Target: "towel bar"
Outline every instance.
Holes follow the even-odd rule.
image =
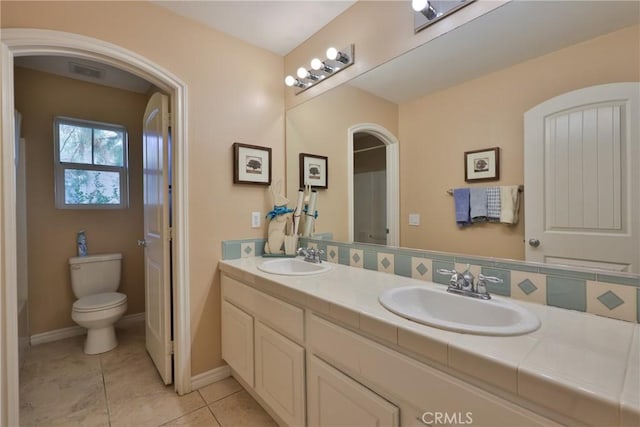
[[[521,194],[524,190],[524,185],[519,185],[518,188],[518,190]],[[453,195],[453,189],[449,189],[445,191],[450,195]]]

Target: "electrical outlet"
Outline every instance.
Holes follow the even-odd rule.
[[[414,226],[419,226],[420,224],[420,214],[414,213],[413,214],[409,214],[409,225]]]
[[[261,224],[261,213],[259,212],[252,212],[251,215],[251,227],[254,228],[259,228]]]

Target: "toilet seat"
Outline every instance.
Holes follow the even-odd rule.
[[[127,296],[124,294],[116,292],[111,292],[107,293],[104,293],[86,296],[79,299],[73,304],[72,310],[76,312],[93,312],[113,308],[123,304],[126,304]]]

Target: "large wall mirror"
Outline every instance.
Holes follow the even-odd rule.
[[[404,247],[519,260],[526,259],[525,208],[522,204],[517,225],[486,223],[460,228],[456,225],[453,200],[447,189],[480,185],[523,185],[526,195],[524,133],[524,113],[547,100],[575,90],[604,84],[640,81],[640,3],[624,1],[515,1],[504,5],[399,57],[287,111],[286,131],[288,194],[295,194],[298,188],[298,153],[311,153],[328,157],[330,172],[328,189],[319,191],[317,232],[332,232],[335,240],[352,240],[385,243],[379,231],[368,233],[353,228],[353,206],[366,192],[389,195],[389,170],[393,171],[393,161],[383,157],[389,146],[375,137],[375,132],[353,133],[354,126],[373,124],[396,138],[398,153],[398,244]],[[464,152],[500,146],[500,181],[472,185],[465,182]],[[620,191],[631,198],[624,203],[622,234],[639,225],[632,217],[632,207],[639,208],[640,183],[637,179]],[[366,224],[380,224],[380,215],[389,218],[389,199],[372,201],[381,209],[377,219],[367,217]],[[622,143],[621,156],[638,155],[638,140]],[[566,253],[561,263],[570,263],[574,253]],[[418,225],[409,225],[409,215],[419,221]],[[637,251],[639,238],[636,233],[633,245]],[[637,261],[629,271],[638,272]],[[619,174],[633,173],[623,167]],[[364,180],[357,173],[370,174]]]

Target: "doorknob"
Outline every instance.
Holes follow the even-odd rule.
[[[146,240],[137,240],[137,245],[143,247],[147,247],[147,243]]]
[[[533,239],[529,239],[529,245],[535,248],[536,248],[540,245],[540,241],[538,239],[532,238]]]

